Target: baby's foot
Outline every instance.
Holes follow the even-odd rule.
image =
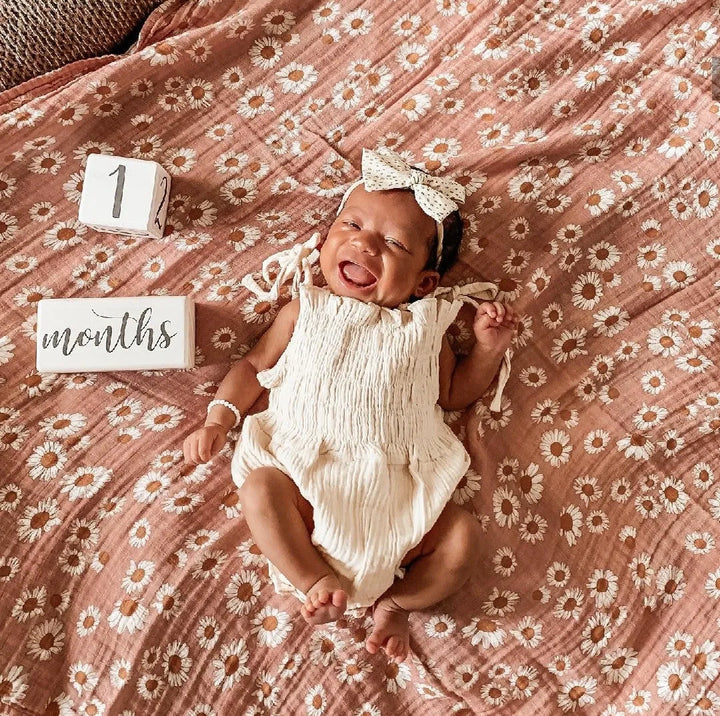
[[[381,648],[385,651],[389,659],[397,663],[404,661],[408,654],[409,648],[409,635],[408,612],[400,607],[389,597],[378,602],[373,610],[374,626],[373,630],[366,642],[366,648],[369,653],[374,654]]]
[[[347,594],[342,588],[336,575],[332,574],[319,579],[306,593],[306,601],[301,610],[301,614],[309,624],[318,624],[335,621],[344,614],[347,604]]]

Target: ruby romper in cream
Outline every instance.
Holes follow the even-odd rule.
[[[386,308],[306,284],[299,285],[299,313],[291,339],[274,367],[257,373],[258,382],[269,390],[269,409],[246,417],[232,459],[232,477],[239,487],[250,470],[271,465],[290,477],[314,510],[313,544],[337,575],[348,594],[348,607],[370,606],[403,574],[400,562],[433,526],[469,466],[470,458],[462,443],[444,421],[439,399],[439,355],[444,334],[470,292],[491,298],[493,284],[477,284],[435,292],[452,292],[452,300],[429,296],[398,308]],[[270,574],[276,589],[299,594],[271,564]],[[509,369],[509,353],[505,356],[493,405],[499,410],[500,395]]]

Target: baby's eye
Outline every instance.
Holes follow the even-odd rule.
[[[386,237],[386,242],[390,245],[403,250],[407,250],[403,244],[396,240],[390,237]]]
[[[349,220],[345,222],[345,224],[352,228],[357,229],[359,229],[360,228],[358,224],[354,221]]]

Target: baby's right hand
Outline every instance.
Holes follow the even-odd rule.
[[[227,434],[227,430],[222,426],[218,424],[210,424],[199,429],[188,435],[183,444],[183,451],[186,464],[195,464],[208,462],[213,456],[221,450],[225,443]]]

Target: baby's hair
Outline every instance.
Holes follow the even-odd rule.
[[[458,259],[463,230],[463,223],[459,210],[455,210],[443,220],[443,245],[439,265],[436,260],[438,239],[436,234],[430,245],[429,259],[422,270],[437,270],[441,277],[453,266]],[[419,167],[413,166],[412,168],[431,176],[430,172]]]
[[[441,277],[454,265],[458,258],[462,239],[463,225],[462,219],[458,210],[455,210],[443,220],[443,245],[439,265],[436,265],[436,259],[438,238],[437,233],[431,243],[428,261],[423,270],[437,270]]]

